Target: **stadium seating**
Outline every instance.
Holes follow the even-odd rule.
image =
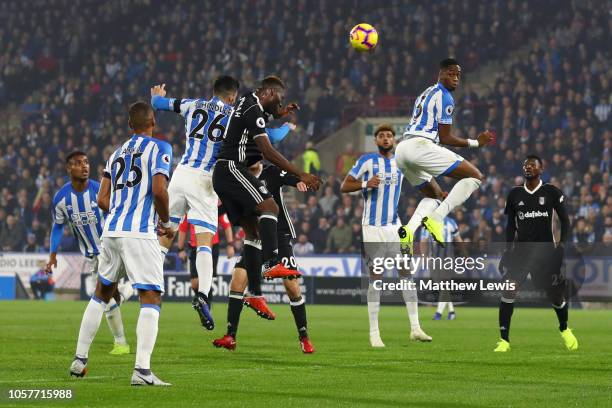
[[[462,151],[489,177],[481,190],[455,217],[466,239],[503,241],[503,199],[519,174],[521,160],[528,151],[538,153],[546,160],[547,178],[567,192],[575,225],[574,240],[612,240],[612,197],[608,196],[611,138],[609,122],[611,108],[609,30],[589,30],[591,26],[608,27],[608,16],[598,11],[597,2],[541,1],[536,3],[524,1],[494,2],[490,9],[469,0],[431,1],[409,6],[398,0],[386,1],[384,7],[355,8],[350,0],[318,2],[313,9],[308,1],[270,0],[262,2],[260,26],[254,28],[246,11],[249,2],[229,0],[219,9],[211,2],[174,1],[171,7],[162,1],[102,2],[91,0],[60,0],[27,2],[10,0],[0,3],[0,167],[0,250],[48,251],[49,207],[54,193],[65,181],[64,155],[77,148],[88,152],[92,165],[92,177],[99,178],[105,158],[127,134],[125,107],[137,99],[147,99],[150,85],[166,82],[169,94],[184,97],[208,95],[211,79],[222,73],[234,74],[246,88],[267,73],[279,74],[288,84],[287,100],[297,100],[303,108],[295,119],[299,129],[279,147],[290,157],[300,156],[307,141],[319,141],[357,116],[408,115],[412,107],[405,103],[434,81],[437,61],[451,54],[463,62],[466,85],[478,79],[478,69],[493,61],[502,67],[490,92],[477,94],[467,88],[457,95],[455,127],[464,136],[475,137],[479,129],[496,129],[498,145],[475,152]],[[321,169],[336,176],[326,182],[337,197],[326,217],[319,202],[326,188],[307,202],[295,202],[291,209],[297,228],[318,252],[357,251],[359,241],[345,242],[340,249],[328,236],[342,216],[353,231],[359,233],[361,204],[358,196],[341,197],[336,169]],[[346,46],[346,29],[359,20],[378,22],[381,49],[370,55],[357,55]],[[183,129],[179,119],[160,114],[158,131],[173,144],[176,159],[183,151]],[[401,203],[402,220],[407,220],[416,205],[417,194],[407,188]],[[514,64],[506,63],[511,54],[527,51],[527,57]],[[385,32],[384,27],[406,27],[402,32]],[[563,168],[564,179],[549,177]],[[64,250],[74,245],[67,237]],[[391,58],[376,58],[384,52]]]

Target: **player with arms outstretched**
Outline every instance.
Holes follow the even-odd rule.
[[[471,163],[452,151],[440,146],[440,144],[458,147],[476,148],[488,145],[494,141],[494,133],[487,131],[479,134],[477,140],[459,138],[452,134],[452,116],[454,109],[454,101],[451,94],[458,87],[461,75],[461,67],[456,60],[449,58],[440,62],[438,83],[427,88],[416,100],[411,119],[403,134],[403,139],[396,148],[397,162],[410,184],[420,190],[426,197],[421,201],[407,225],[400,228],[399,233],[403,248],[412,253],[414,234],[417,228],[422,224],[437,242],[443,246],[443,220],[452,210],[467,200],[473,192],[479,188],[484,178],[483,174]],[[438,176],[448,176],[459,180],[446,196],[434,179]]]
[[[515,284],[515,290],[503,291],[499,308],[500,339],[494,352],[510,352],[509,334],[515,299],[519,289],[529,274],[535,288],[546,291],[558,319],[561,337],[567,349],[573,351],[578,349],[578,342],[568,325],[568,305],[566,296],[567,282],[563,274],[562,261],[570,230],[570,222],[565,206],[563,192],[551,184],[541,182],[541,175],[543,171],[542,161],[538,156],[528,155],[523,165],[524,185],[513,187],[507,198],[505,212],[507,216],[506,236],[507,248],[500,262],[500,269],[504,279]],[[554,212],[558,215],[561,225],[560,242],[555,243],[552,225]]]
[[[374,131],[375,142],[378,148],[378,153],[370,153],[361,156],[347,175],[341,185],[341,192],[346,193],[361,191],[364,199],[364,211],[362,219],[363,240],[366,256],[371,259],[387,255],[393,257],[400,253],[400,248],[398,244],[397,229],[401,222],[398,215],[398,205],[403,177],[393,152],[395,141],[395,133],[392,127],[388,125],[381,125]],[[370,342],[373,347],[385,347],[380,335],[378,320],[380,305],[380,291],[375,289],[373,282],[378,278],[372,273],[367,292],[367,298],[370,328]],[[433,339],[421,329],[418,314],[418,303],[416,290],[403,289],[402,295],[405,302],[411,326],[410,339],[421,341],[430,341]]]
[[[97,281],[98,261],[101,245],[100,238],[102,234],[104,219],[103,211],[97,206],[97,200],[100,184],[96,181],[89,179],[90,165],[86,153],[79,151],[72,151],[66,158],[66,167],[70,180],[54,195],[52,211],[53,223],[50,240],[50,257],[45,269],[48,274],[52,274],[52,268],[57,266],[57,251],[63,235],[64,226],[69,226],[79,244],[80,251],[87,260],[89,264],[93,279]],[[110,330],[114,337],[114,347],[109,354],[116,355],[129,354],[130,348],[126,340],[119,306],[134,293],[128,285],[121,285],[122,294],[117,290],[109,301],[104,313]]]
[[[187,221],[195,228],[197,248],[195,264],[198,281],[198,289],[192,304],[199,316],[202,326],[209,330],[214,330],[214,322],[207,297],[212,286],[213,270],[212,240],[217,230],[217,210],[218,198],[212,186],[212,173],[226,128],[233,109],[240,83],[231,76],[221,76],[213,83],[213,98],[185,99],[166,98],[165,84],[151,88],[151,103],[155,109],[174,112],[184,117],[185,125],[186,149],[171,179],[168,190],[170,201],[170,219],[175,232],[183,216],[187,213]],[[172,239],[165,237],[159,237],[165,255],[172,244]]]
[[[228,329],[226,335],[213,341],[213,345],[231,350],[236,349],[236,338],[240,316],[243,304],[252,309],[262,318],[274,320],[275,316],[273,312],[254,303],[259,299],[255,296],[244,296],[244,292],[247,286],[249,268],[260,272],[262,262],[260,241],[250,242],[247,247],[245,239],[244,254],[247,250],[251,252],[248,257],[242,256],[234,267],[230,284],[230,291],[228,309]],[[275,201],[280,208],[278,224],[278,257],[282,264],[290,270],[297,271],[297,264],[293,252],[291,240],[296,238],[296,234],[283,199],[282,186],[292,186],[303,192],[308,191],[305,183],[301,182],[298,177],[281,170],[277,166],[269,165],[262,170],[262,164],[260,162],[250,167],[250,171],[259,178],[272,194]],[[302,351],[306,354],[314,353],[315,349],[308,336],[305,300],[302,296],[298,279],[287,279],[283,281],[290,303],[291,309],[298,332],[298,337]]]
[[[317,190],[321,181],[314,175],[303,172],[280,154],[272,145],[265,128],[269,117],[279,118],[288,115],[299,108],[295,103],[282,107],[285,90],[285,84],[277,77],[269,76],[262,80],[258,89],[247,93],[238,100],[233,113],[229,121],[225,136],[213,174],[213,183],[232,224],[243,226],[246,236],[245,241],[254,241],[261,236],[263,264],[263,276],[268,279],[298,277],[301,273],[284,267],[278,256],[277,219],[279,210],[272,196],[259,179],[249,172],[249,167],[265,158],[283,170],[295,175],[312,190]],[[261,272],[249,271],[249,285],[252,290],[257,290],[260,285]]]
[[[156,341],[161,305],[161,295],[164,291],[163,268],[163,256],[156,236],[167,235],[171,239],[173,232],[169,217],[167,184],[172,162],[172,148],[167,142],[152,138],[155,121],[153,109],[145,102],[136,102],[129,107],[129,125],[134,134],[110,156],[106,164],[98,198],[98,207],[109,212],[102,235],[102,247],[99,259],[99,279],[95,291],[85,311],[81,324],[75,357],[70,368],[70,374],[81,377],[86,374],[89,350],[99,326],[102,315],[115,290],[119,279],[125,274],[134,288],[138,290],[141,306],[136,330],[137,336],[136,362],[131,381],[131,385],[171,385],[162,381],[151,372],[150,359]]]

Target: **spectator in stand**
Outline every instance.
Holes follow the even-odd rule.
[[[301,233],[298,237],[298,241],[293,246],[293,251],[296,256],[303,256],[310,255],[314,253],[314,247],[312,243],[308,241],[307,234]]]
[[[26,234],[26,229],[16,216],[12,215],[8,215],[6,218],[6,222],[1,232],[0,241],[0,247],[4,251],[21,251],[25,242]]]
[[[324,253],[326,248],[327,242],[327,238],[330,227],[328,220],[324,217],[318,218],[318,226],[312,230],[310,236],[308,237],[310,242],[313,243],[314,248],[316,253]]]
[[[344,150],[338,157],[336,163],[336,171],[335,173],[338,178],[343,179],[350,170],[358,158],[360,156],[354,151],[354,147],[352,143],[346,145]]]
[[[344,218],[340,217],[337,221],[336,225],[330,229],[329,234],[327,240],[325,252],[328,253],[345,253],[349,252],[352,242],[352,228],[346,224]]]
[[[334,193],[333,188],[330,186],[325,187],[324,196],[320,198],[318,202],[324,216],[329,217],[333,215],[338,204],[339,204],[339,200],[338,196]]]

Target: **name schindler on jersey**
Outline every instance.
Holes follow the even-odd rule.
[[[523,220],[527,218],[534,218],[547,217],[549,216],[548,211],[541,211],[537,210],[539,211],[533,211],[522,213],[524,212],[518,211],[517,215],[520,220]]]

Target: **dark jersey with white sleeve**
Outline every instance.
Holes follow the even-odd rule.
[[[569,219],[565,208],[563,192],[553,185],[541,182],[532,192],[524,185],[515,187],[510,191],[506,202],[505,213],[508,217],[507,242],[554,242],[553,231],[553,209],[557,214],[561,222],[561,242],[566,241],[569,233]]]
[[[264,111],[259,99],[254,92],[249,92],[239,98],[230,117],[219,154],[217,159],[233,161],[246,166],[251,166],[264,158],[255,143],[255,139],[259,137],[268,137],[265,130],[266,124],[269,119],[269,115]]]
[[[263,170],[259,178],[264,184],[268,190],[272,195],[280,210],[278,216],[278,224],[277,229],[279,237],[285,234],[289,234],[294,240],[296,237],[296,233],[283,199],[282,187],[286,185],[296,187],[300,179],[295,175],[288,173],[273,165],[268,165]]]

